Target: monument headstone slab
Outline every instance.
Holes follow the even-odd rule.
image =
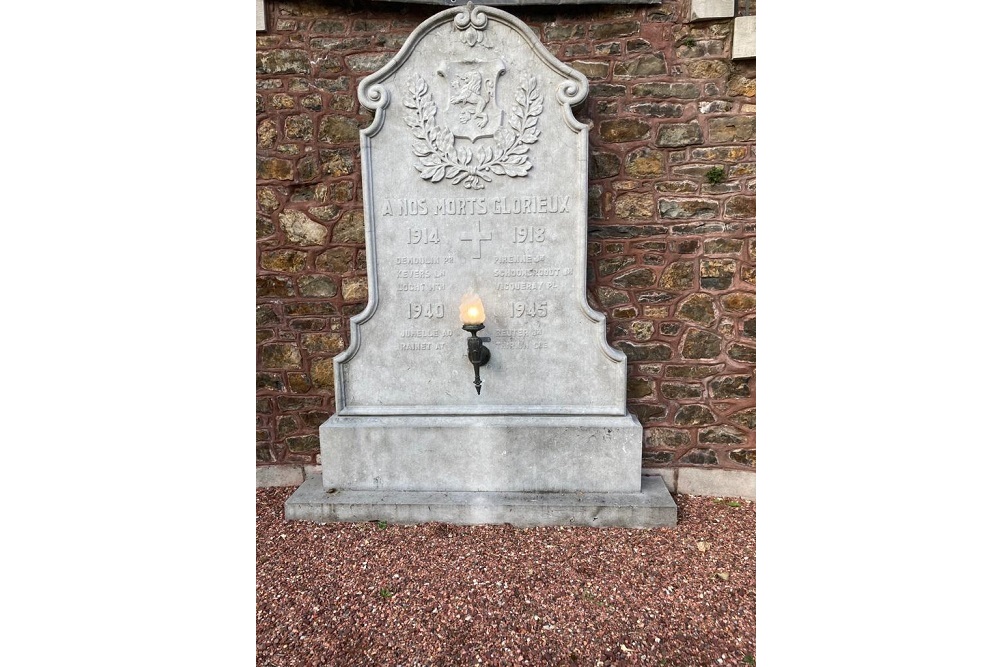
[[[323,496],[306,501],[305,493],[319,494],[320,482],[309,479],[285,507],[288,517],[322,520],[443,520],[471,523],[491,522],[674,525],[677,509],[659,478],[643,480],[641,473],[642,426],[625,408],[626,356],[606,343],[604,315],[589,307],[586,297],[588,126],[576,120],[571,108],[586,99],[587,79],[552,56],[524,23],[504,11],[470,4],[436,14],[418,27],[391,61],[359,84],[359,99],[376,115],[360,135],[369,292],[367,308],[351,320],[351,345],[334,360],[336,414],[320,427]]]

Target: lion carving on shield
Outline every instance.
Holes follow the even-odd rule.
[[[460,105],[462,109],[458,119],[464,124],[473,121],[478,128],[484,129],[490,120],[486,110],[494,95],[494,80],[484,80],[482,75],[479,71],[473,70],[459,76],[451,82],[452,93],[448,99],[451,104]]]

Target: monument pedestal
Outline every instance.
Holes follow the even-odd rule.
[[[409,524],[432,522],[469,525],[490,524],[509,524],[520,527],[543,526],[574,526],[650,528],[676,526],[677,506],[659,475],[641,475],[641,491],[634,493],[575,493],[396,491],[324,490],[319,474],[313,474],[290,496],[285,505],[285,519],[320,523],[370,521]]]
[[[677,508],[661,477],[641,475],[642,427],[633,415],[615,416],[333,416],[320,427],[323,474],[311,475],[286,503],[286,519],[326,522],[383,520],[392,523],[442,522],[460,524],[484,524],[658,527],[676,525]]]
[[[319,428],[324,488],[369,491],[535,492],[634,493],[640,492],[642,426],[632,414],[620,416],[497,416],[493,415],[441,416],[333,416]]]

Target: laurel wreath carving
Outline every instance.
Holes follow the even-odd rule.
[[[486,182],[492,182],[494,176],[524,177],[533,166],[528,157],[529,145],[538,141],[539,133],[537,122],[542,110],[542,102],[536,77],[527,77],[516,92],[507,126],[501,127],[495,134],[492,145],[455,146],[455,137],[449,128],[439,126],[435,120],[437,109],[425,80],[419,76],[408,83],[408,95],[403,101],[404,106],[413,111],[403,118],[419,142],[412,147],[421,164],[414,166],[419,170],[422,179],[437,182],[447,178],[454,186],[460,183],[467,189],[483,189]]]

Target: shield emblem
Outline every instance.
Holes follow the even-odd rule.
[[[488,61],[464,61],[443,63],[436,73],[445,78],[448,85],[445,107],[442,112],[443,119],[455,137],[462,137],[474,142],[479,138],[493,136],[503,123],[503,113],[497,103],[496,97],[497,81],[500,75],[506,71],[504,63],[498,59]]]

